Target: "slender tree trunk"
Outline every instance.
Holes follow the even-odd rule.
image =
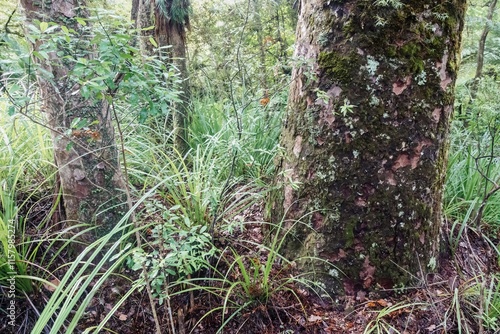
[[[90,223],[98,226],[97,233],[102,234],[113,228],[127,210],[126,201],[124,193],[125,185],[121,174],[111,115],[108,104],[102,101],[97,103],[84,99],[80,93],[80,86],[71,78],[72,62],[63,58],[75,56],[72,52],[62,48],[48,51],[49,59],[41,61],[39,57],[33,57],[37,67],[36,71],[42,102],[42,111],[47,115],[47,124],[51,129],[54,146],[54,153],[63,192],[63,199],[66,218],[69,226],[79,223]],[[36,20],[43,22],[55,22],[81,32],[82,27],[76,22],[75,17],[86,17],[87,13],[82,9],[85,5],[84,1],[72,0],[54,0],[46,4],[30,0],[21,0],[25,12],[27,25],[38,24]],[[47,42],[40,39],[33,44],[33,51],[41,51]],[[78,120],[85,121],[89,124],[84,130],[73,126]],[[91,50],[82,50],[83,53],[88,52],[86,58],[92,57]]]
[[[253,14],[253,30],[256,32],[259,45],[259,75],[260,87],[264,92],[264,98],[267,98],[267,85],[266,64],[265,66],[266,57],[265,44],[268,43],[267,36],[265,40],[263,33],[261,14],[261,8],[262,4],[257,0],[252,0]]]
[[[167,66],[174,65],[180,73],[182,79],[180,101],[172,104],[174,111],[172,116],[172,120],[174,135],[174,144],[177,150],[181,152],[186,152],[188,148],[187,140],[188,136],[187,127],[189,123],[189,108],[190,94],[186,61],[186,30],[189,26],[189,16],[188,14],[189,2],[185,0],[178,2],[171,0],[138,0],[137,28],[140,29],[140,39],[139,43],[141,51],[144,55],[154,55],[154,49],[150,39],[154,39],[160,52],[159,56],[164,57]],[[145,30],[143,29],[153,26],[155,30]]]
[[[138,2],[136,24],[137,29],[139,29],[139,47],[142,54],[146,56],[150,56],[154,54],[154,47],[150,40],[152,38],[154,38],[153,30],[145,29],[154,26],[154,0],[134,0]]]
[[[477,65],[476,70],[475,79],[479,79],[482,75],[482,72],[484,64],[484,56],[486,40],[488,35],[490,31],[490,27],[492,23],[492,20],[497,3],[497,0],[491,0],[487,16],[487,21],[485,25],[481,36],[479,42],[477,61]]]
[[[473,103],[477,95],[479,82],[482,76],[483,69],[484,65],[484,57],[486,40],[488,35],[490,31],[490,27],[492,23],[492,19],[497,5],[497,0],[493,0],[490,2],[489,9],[487,15],[487,21],[485,25],[479,41],[477,59],[476,72],[470,90],[471,102],[467,108],[469,113],[471,111]]]
[[[287,116],[281,139],[286,155],[279,167],[283,188],[274,204],[274,222],[285,218],[285,225],[293,230],[284,250],[290,257],[309,255],[318,257],[335,265],[336,269],[319,264],[314,268],[323,272],[316,277],[330,291],[352,293],[360,289],[391,288],[398,284],[405,284],[415,275],[424,274],[437,263],[441,220],[442,192],[446,169],[449,122],[453,109],[454,90],[466,4],[465,0],[390,1],[385,5],[378,1],[352,0],[341,1],[301,0],[294,58],[303,60],[305,65],[294,69],[289,99]],[[310,264],[300,261],[297,266],[306,272],[312,268]],[[294,224],[298,219],[306,225]]]
[[[186,152],[188,148],[188,134],[187,127],[189,123],[189,107],[190,95],[187,66],[186,61],[186,30],[189,26],[189,18],[187,12],[179,17],[175,17],[174,11],[181,12],[187,10],[188,4],[186,0],[186,8],[174,8],[175,3],[171,0],[160,0],[166,2],[166,8],[170,15],[168,16],[157,6],[155,9],[155,37],[159,47],[171,46],[171,49],[160,49],[160,51],[179,71],[182,79],[180,101],[174,104],[175,110],[173,114],[173,118],[174,144],[177,150],[182,153]]]
[[[139,8],[140,0],[132,0],[131,15],[131,19],[135,24],[136,28],[137,26],[137,21],[139,12]]]

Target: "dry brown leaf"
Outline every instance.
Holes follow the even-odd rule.
[[[317,322],[322,320],[322,317],[320,316],[314,315],[310,315],[307,320],[309,321],[307,322]]]
[[[56,278],[53,279],[49,281],[49,283],[45,283],[43,284],[44,288],[51,292],[54,292],[60,283],[60,280]],[[49,284],[50,282],[52,284]]]
[[[377,299],[377,304],[383,307],[387,307],[388,306],[388,302],[387,301],[383,299],[379,299],[378,301]]]

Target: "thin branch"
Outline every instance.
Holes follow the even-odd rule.
[[[112,98],[111,101],[111,108],[115,119],[117,124],[117,130],[119,134],[120,139],[121,151],[123,161],[124,169],[124,179],[127,202],[130,211],[132,210],[131,214],[131,218],[135,228],[136,228],[135,235],[137,247],[141,248],[142,244],[140,234],[138,229],[138,225],[133,207],[132,200],[129,183],[128,170],[126,157],[124,143],[124,136],[122,131],[117,113]],[[146,289],[150,303],[151,309],[155,324],[157,334],[161,334],[161,328],[156,309],[156,307],[152,293],[152,290],[148,279],[147,273],[147,269],[145,264],[143,261],[142,266],[142,271],[145,278]]]

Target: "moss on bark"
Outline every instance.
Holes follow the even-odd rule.
[[[75,62],[64,59],[84,54],[92,58],[92,50],[72,50],[61,48],[53,52],[49,60],[34,59],[37,64],[37,78],[43,103],[41,109],[46,114],[48,126],[51,130],[54,148],[54,154],[62,187],[65,212],[65,222],[68,227],[84,223],[96,227],[95,232],[100,236],[112,229],[123,216],[128,208],[125,198],[125,185],[121,174],[117,148],[115,142],[111,113],[105,101],[94,101],[83,98],[80,93],[80,87],[71,74]],[[86,17],[85,1],[49,1],[45,3],[29,0],[23,0],[22,4],[25,10],[27,24],[35,24],[39,21],[49,20],[72,28],[77,32],[81,28],[75,17]],[[84,130],[71,127],[74,122],[79,123],[85,119],[89,125]],[[35,50],[43,48],[47,41],[39,40],[32,45]],[[93,236],[86,235],[83,241],[92,241]]]
[[[305,2],[297,29],[296,57],[313,59],[313,67],[295,69],[289,100],[289,108],[282,139],[287,155],[280,165],[290,180],[301,182],[294,188],[282,179],[284,189],[282,198],[275,202],[274,221],[279,221],[284,213],[289,220],[302,219],[310,227],[295,227],[295,240],[286,244],[289,254],[315,255],[328,260],[347,275],[342,280],[331,277],[329,268],[324,267],[324,275],[319,277],[332,291],[370,289],[380,286],[387,288],[406,283],[411,279],[410,273],[425,272],[428,264],[432,264],[437,256],[439,227],[441,222],[441,200],[446,162],[449,119],[453,105],[453,89],[466,1],[457,0],[444,4],[440,1],[407,1],[399,8],[378,5],[373,1],[317,1]],[[327,41],[318,36],[332,36]],[[313,26],[310,22],[311,17],[315,18]]]

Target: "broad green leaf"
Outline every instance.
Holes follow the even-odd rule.
[[[77,18],[74,19],[81,25],[84,26],[86,26],[86,22],[85,19],[77,17]]]
[[[40,30],[42,33],[46,31],[48,27],[48,22],[41,22],[40,25]]]
[[[7,111],[9,116],[13,116],[15,113],[15,107],[11,105],[11,106],[8,107],[8,111]]]

